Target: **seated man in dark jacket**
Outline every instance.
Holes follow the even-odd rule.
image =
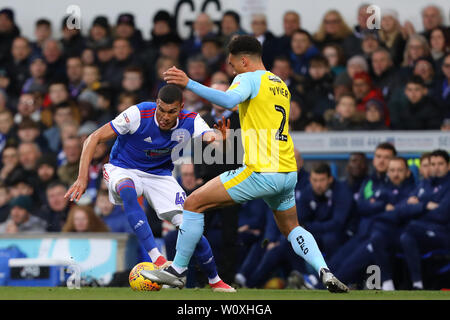
[[[450,160],[448,153],[444,150],[436,150],[431,153],[430,164],[431,162],[431,168],[430,188],[423,188],[423,197],[416,197],[407,201],[413,205],[413,211],[422,213],[419,218],[410,222],[405,228],[405,231],[401,234],[400,239],[408,268],[413,288],[418,289],[423,289],[421,266],[421,253],[434,249],[450,249],[450,174],[449,170]]]

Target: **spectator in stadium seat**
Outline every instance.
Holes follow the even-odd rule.
[[[206,36],[202,41],[201,54],[206,61],[208,70],[211,72],[224,71],[226,62],[226,57],[223,51],[223,47],[221,43],[219,38],[215,36]]]
[[[109,200],[107,190],[99,190],[96,198],[94,210],[95,212],[108,227],[111,232],[120,232],[133,233],[132,229],[128,222],[125,212],[123,210],[122,206],[113,205]]]
[[[414,34],[409,36],[404,50],[403,59],[401,64],[400,75],[403,79],[407,79],[412,73],[414,65],[417,60],[422,57],[426,57],[430,56],[430,50],[429,45],[425,37],[418,34]]]
[[[48,85],[46,74],[47,72],[47,67],[46,63],[44,59],[41,55],[33,55],[30,59],[29,71],[30,75],[26,80],[23,85],[21,89],[22,93],[30,93],[36,91],[42,92],[43,93],[47,93],[48,89],[47,87]]]
[[[59,180],[56,180],[49,183],[45,189],[46,195],[46,200],[44,204],[36,214],[47,222],[46,232],[60,232],[63,226],[67,219],[68,213],[70,208],[68,199],[65,199],[64,196],[67,190],[67,186]]]
[[[36,143],[32,142],[21,142],[18,147],[19,162],[24,169],[28,171],[29,174],[37,174],[35,173],[37,162],[41,155],[41,151],[39,147]]]
[[[431,57],[422,57],[418,59],[417,59],[414,65],[413,70],[413,75],[415,75],[419,76],[423,79],[424,83],[428,90],[428,95],[433,96],[434,94],[433,89],[434,91],[436,81],[434,65],[433,61]]]
[[[118,102],[116,107],[114,111],[118,114],[119,113],[123,112],[125,110],[129,107],[139,102],[137,99],[136,94],[124,92],[120,94],[118,98]]]
[[[275,56],[273,63],[271,71],[273,73],[282,79],[288,87],[290,91],[291,95],[300,95],[303,93],[302,88],[298,86],[299,84],[299,77],[295,75],[292,68],[290,59],[285,55]]]
[[[389,100],[392,93],[399,85],[400,80],[398,74],[398,70],[395,66],[393,61],[391,55],[387,49],[383,48],[378,48],[373,52],[371,56],[372,78],[374,87],[378,88],[381,92],[385,101]]]
[[[444,114],[444,118],[450,118],[450,53],[447,53],[444,58],[441,69],[444,76],[436,81],[436,85],[433,91],[434,93],[433,97],[437,102],[440,108]]]
[[[11,198],[9,193],[8,188],[4,183],[0,182],[0,224],[6,221],[9,215],[9,202]]]
[[[320,49],[329,44],[334,44],[341,45],[344,39],[348,37],[352,32],[351,28],[347,24],[343,18],[339,11],[333,9],[327,11],[324,15],[321,23],[317,32],[313,36],[315,42]]]
[[[220,35],[222,38],[222,44],[226,47],[231,39],[235,35],[240,35],[247,34],[247,32],[241,28],[241,18],[239,14],[233,10],[226,10],[222,16],[220,24]]]
[[[186,63],[187,75],[192,79],[206,86],[210,86],[210,77],[208,68],[207,63],[205,59],[202,55],[198,55],[189,58]]]
[[[85,87],[83,80],[82,82],[83,70],[83,64],[79,56],[73,56],[66,59],[66,72],[68,81],[67,85],[70,95],[72,99],[76,100]]]
[[[286,52],[289,52],[291,45],[291,38],[294,32],[295,31],[301,28],[301,19],[299,13],[290,9],[283,14],[283,35],[278,38],[278,44],[279,50],[277,55],[286,55]]]
[[[10,58],[11,46],[14,39],[21,34],[20,29],[15,22],[15,15],[14,11],[10,8],[2,8],[0,11],[0,64],[4,64]]]
[[[127,39],[132,47],[134,52],[138,52],[140,50],[144,48],[144,41],[142,36],[142,32],[137,28],[136,28],[134,15],[130,13],[123,13],[118,16],[114,30],[114,38],[118,38]]]
[[[437,74],[442,75],[441,70],[442,64],[446,54],[450,52],[450,29],[443,27],[438,27],[433,29],[430,33],[430,53],[432,58],[434,62],[434,66],[437,71]]]
[[[62,37],[60,41],[62,45],[63,51],[65,57],[76,56],[80,56],[82,52],[86,46],[86,42],[84,37],[81,32],[81,28],[72,25],[80,22],[74,21],[73,17],[67,16],[63,18],[61,25],[61,31]]]
[[[365,111],[365,105],[368,100],[376,98],[384,102],[383,97],[381,91],[374,87],[372,80],[367,72],[357,72],[353,77],[352,86],[352,90],[355,97],[357,101],[357,110],[363,112]]]
[[[363,32],[361,40],[361,49],[363,54],[367,60],[369,64],[370,67],[371,65],[371,56],[373,52],[379,48],[380,48],[380,44],[378,36],[378,34],[371,31],[372,30],[368,30]]]
[[[323,115],[326,111],[335,108],[335,103],[333,93],[333,76],[327,59],[322,56],[318,55],[309,60],[308,74],[300,82],[303,88],[303,98],[308,109],[313,115]]]
[[[160,46],[159,49],[159,56],[163,56],[168,57],[176,61],[176,65],[184,65],[186,57],[183,57],[181,53],[181,49],[182,39],[176,34],[169,34],[161,40]]]
[[[360,128],[363,120],[363,114],[357,110],[356,105],[356,98],[352,95],[345,94],[341,95],[337,101],[335,109],[328,110],[324,113],[324,117],[328,129],[333,131],[337,131],[356,130]]]
[[[0,111],[0,151],[4,148],[7,143],[16,143],[18,139],[17,138],[17,131],[15,126],[14,123],[13,115],[9,110],[5,109],[6,110]]]
[[[361,72],[369,72],[369,66],[366,59],[360,55],[356,55],[347,60],[346,67],[345,71],[340,73],[336,78],[334,82],[334,86],[342,85],[351,88],[352,86],[352,80],[355,74]]]
[[[104,45],[112,42],[111,29],[108,18],[105,16],[96,16],[93,21],[91,26],[88,32],[88,35],[86,41],[86,46],[95,50],[97,50]]]
[[[74,205],[70,210],[68,215],[67,220],[63,227],[61,231],[64,232],[109,232],[108,226],[95,214],[94,209],[90,206],[86,206]]]
[[[18,126],[17,133],[20,142],[33,142],[37,144],[39,148],[42,152],[48,152],[48,144],[46,139],[42,135],[41,128],[38,122],[34,121],[29,118],[25,118]]]
[[[429,39],[431,30],[444,24],[444,17],[442,9],[437,6],[433,4],[430,4],[422,9],[421,13],[423,30],[419,33]],[[409,36],[412,34],[416,33],[413,24],[409,21],[405,21],[404,27],[407,31]]]
[[[79,162],[81,154],[81,145],[79,137],[71,137],[63,140],[63,151],[66,157],[66,163],[59,167],[57,172],[60,180],[67,185],[71,185],[76,179],[78,174]]]
[[[16,172],[22,170],[19,160],[17,147],[14,145],[7,145],[3,150],[1,156],[2,161],[1,162],[2,166],[0,172],[0,181],[4,182],[8,180],[9,177],[14,176]]]
[[[63,55],[63,49],[62,44],[58,41],[53,39],[49,39],[44,42],[42,52],[43,55],[47,64],[47,76],[49,82],[58,81],[64,81],[66,77],[65,68],[65,63]]]
[[[144,76],[142,68],[135,66],[129,66],[124,69],[123,76],[121,83],[121,92],[125,92],[130,93],[135,95],[139,101],[147,101],[149,98],[148,89],[147,91],[144,82]]]
[[[213,37],[217,36],[214,31],[214,23],[211,18],[207,13],[203,12],[198,14],[193,24],[192,35],[190,35],[188,39],[184,40],[182,46],[182,52],[186,59],[191,56],[198,55],[201,51],[203,40],[207,37]]]
[[[441,114],[439,108],[431,98],[427,95],[428,90],[422,78],[418,76],[412,76],[408,81],[404,90],[405,97],[407,98],[400,101],[393,102],[389,105],[389,109],[392,114],[392,128],[399,130],[422,130],[439,129],[441,122]]]
[[[7,73],[10,77],[10,82],[8,88],[9,95],[15,98],[19,96],[21,92],[24,83],[29,76],[29,64],[32,51],[31,46],[27,38],[18,36],[14,39],[12,43],[11,50],[11,59],[5,63]]]
[[[378,99],[374,98],[367,101],[365,109],[365,118],[361,125],[361,130],[386,130],[388,129],[385,124],[384,107],[384,103]]]
[[[304,131],[307,132],[323,132],[328,131],[327,127],[326,127],[324,118],[321,116],[313,116],[307,121]]]
[[[77,118],[74,112],[74,108],[68,103],[60,103],[62,104],[55,105],[53,109],[53,114],[52,116],[53,120],[53,124],[50,128],[46,129],[43,133],[44,137],[47,139],[49,148],[53,152],[59,152],[61,145],[61,128],[64,123],[72,121],[76,122]]]
[[[398,212],[401,211],[409,196],[415,187],[414,180],[408,167],[407,162],[404,158],[394,157],[389,162],[387,173],[389,180],[388,184],[379,197],[380,206],[379,211],[373,219],[368,235],[356,246],[341,265],[338,272],[342,277],[346,283],[360,280],[359,275],[363,273],[367,266],[373,262],[381,268],[382,290],[394,290],[394,285],[392,279],[392,272],[390,259],[392,255],[396,253],[398,248],[401,224],[400,219],[397,219]]]
[[[273,60],[277,53],[277,39],[273,34],[268,28],[267,18],[265,14],[253,14],[251,22],[252,35],[258,39],[262,46],[262,58],[264,66],[269,70],[272,68]]]
[[[46,225],[44,221],[38,217],[35,216],[30,213],[33,206],[33,202],[30,196],[19,196],[12,199],[9,203],[10,209],[10,213],[8,219],[4,223],[0,224],[0,234],[11,234],[33,232],[31,233],[45,232]]]
[[[121,82],[123,77],[123,73],[126,67],[130,65],[138,65],[138,64],[133,54],[133,48],[130,43],[128,39],[122,38],[116,38],[113,43],[113,58],[110,64],[106,67],[104,75],[104,80],[108,82],[111,87],[117,90],[120,90]]]
[[[320,163],[313,166],[310,175],[310,184],[302,193],[300,200],[300,205],[298,210],[299,220],[302,225],[313,234],[317,241],[320,249],[328,260],[331,256],[343,243],[345,239],[345,229],[346,223],[350,215],[350,211],[352,207],[352,194],[345,184],[333,178],[329,165],[325,163]]]
[[[36,171],[38,176],[38,183],[39,187],[37,191],[38,196],[40,200],[40,203],[45,204],[47,201],[46,189],[48,185],[57,179],[57,163],[55,158],[52,154],[49,153],[42,155],[39,159],[37,163],[37,167]]]
[[[309,32],[303,29],[299,29],[294,31],[291,37],[291,44],[289,52],[289,56],[291,63],[292,68],[294,73],[298,75],[305,76],[308,72],[308,65],[311,58],[320,54],[320,52],[314,44],[312,37]]]
[[[421,262],[421,254],[427,250],[436,249],[449,249],[450,238],[449,234],[450,218],[450,189],[449,156],[446,150],[436,150],[431,153],[430,161],[431,165],[431,175],[430,182],[431,188],[425,191],[426,195],[423,199],[416,198],[408,201],[414,209],[423,214],[417,219],[410,222],[405,228],[400,237],[400,241],[408,268],[413,289],[423,289]]]
[[[323,56],[327,59],[334,77],[338,76],[341,72],[345,71],[345,63],[346,61],[343,50],[341,46],[336,44],[331,43],[323,46],[323,48],[321,52]]]
[[[345,53],[347,58],[357,55],[362,54],[361,45],[363,34],[363,32],[368,31],[368,20],[371,14],[367,10],[370,4],[364,3],[358,7],[357,18],[357,25],[354,26],[353,31],[348,37],[346,37],[342,44]],[[375,33],[377,29],[369,30]]]
[[[382,9],[381,12],[381,27],[378,31],[378,35],[381,43],[388,51],[393,60],[394,65],[400,65],[403,58],[403,54],[406,42],[404,33],[400,24],[397,11],[392,9]]]
[[[389,184],[389,180],[386,174],[390,160],[396,156],[397,152],[394,146],[386,141],[377,145],[374,153],[374,157],[372,162],[374,170],[362,183],[357,197],[355,214],[353,217],[353,223],[357,226],[354,235],[337,251],[333,253],[330,262],[330,266],[335,270],[339,270],[350,253],[360,246],[360,243],[367,240],[369,235],[371,225],[375,216],[382,211],[386,204],[382,196],[385,192]]]
[[[307,109],[304,101],[301,97],[297,95],[293,95],[291,98],[289,118],[289,130],[294,131],[304,131],[305,127],[312,115]]]

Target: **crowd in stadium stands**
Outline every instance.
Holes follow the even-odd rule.
[[[368,28],[367,4],[355,9],[358,24],[350,27],[338,10],[329,10],[323,16],[318,30],[304,30],[301,24],[301,12],[287,11],[283,16],[283,35],[277,37],[269,29],[266,15],[260,14],[252,16],[251,30],[243,30],[239,14],[232,10],[224,12],[217,26],[206,13],[199,14],[193,23],[191,35],[186,39],[180,38],[172,13],[162,10],[154,14],[148,39],[135,23],[135,15],[122,12],[114,22],[102,15],[95,17],[88,29],[69,29],[66,16],[57,27],[44,18],[35,21],[34,38],[22,36],[13,9],[0,9],[0,233],[35,232],[132,232],[122,208],[111,204],[102,177],[102,167],[108,160],[111,143],[101,143],[96,150],[89,171],[89,185],[81,203],[73,204],[63,197],[77,177],[82,145],[87,136],[130,106],[142,101],[153,101],[164,83],[162,73],[173,65],[185,70],[189,77],[205,85],[226,91],[233,77],[233,72],[227,61],[226,45],[234,35],[252,34],[262,43],[264,65],[287,84],[291,92],[290,131],[309,132],[348,130],[450,130],[450,28],[445,25],[445,13],[438,6],[428,5],[421,12],[422,29],[417,31],[409,21],[400,21],[396,10],[382,10],[380,30]],[[316,163],[308,173],[303,167],[303,161],[297,151],[299,167],[296,197],[300,223],[313,233],[332,270],[338,278],[349,284],[361,284],[366,266],[373,264],[380,265],[384,289],[422,287],[421,255],[432,249],[450,249],[450,182],[448,153],[442,150],[424,154],[421,159],[420,174],[412,174],[405,159],[397,157],[395,147],[386,143],[375,148],[372,166],[364,153],[352,153],[347,165],[347,176],[344,181],[332,175],[327,163]],[[212,245],[222,277],[226,282],[251,287],[263,287],[275,270],[280,270],[290,287],[314,287],[317,280],[307,266],[294,255],[287,241],[277,230],[272,214],[264,202],[258,200],[216,211],[206,217],[205,232]],[[202,165],[182,164],[178,178],[187,195],[213,177],[238,165]],[[199,113],[211,127],[223,116],[231,120],[231,128],[239,128],[239,114],[210,104],[186,89],[184,95],[185,109]],[[174,258],[176,231],[170,224],[155,217],[148,203],[143,200],[155,237],[165,237],[168,259]],[[400,282],[395,263],[401,254],[410,278]],[[192,267],[190,286],[196,286],[200,280]],[[57,28],[63,36],[58,39],[53,36]]]

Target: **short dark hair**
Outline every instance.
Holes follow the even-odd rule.
[[[259,41],[255,37],[248,35],[239,35],[230,41],[228,45],[228,52],[233,55],[244,54],[255,55],[261,57],[262,55],[262,47]]]
[[[182,102],[183,100],[183,94],[181,88],[173,84],[167,84],[160,89],[158,93],[158,98],[164,102],[164,103],[171,104],[175,102]]]
[[[417,75],[412,75],[407,81],[406,85],[412,83],[410,84],[415,84],[419,85],[423,87],[426,87],[425,83],[422,77],[421,77]]]
[[[38,19],[35,24],[36,27],[40,26],[44,26],[44,25],[48,27],[51,27],[51,23],[50,20],[43,18],[39,19]]]
[[[409,167],[408,163],[406,159],[402,157],[394,156],[396,157],[394,157],[389,161],[400,161],[404,163],[405,167],[405,168],[409,169]]]
[[[430,155],[430,159],[432,157],[442,157],[448,163],[450,162],[450,158],[448,152],[442,149],[437,149],[433,151],[432,151]]]
[[[323,162],[319,162],[321,163],[314,164],[311,171],[317,174],[326,174],[329,178],[331,175],[331,170],[330,166],[327,163]]]
[[[397,151],[393,144],[388,142],[383,142],[379,144],[378,144],[376,148],[374,149],[376,150],[380,149],[384,150],[388,150],[392,151],[394,157],[395,156],[397,155]]]
[[[322,66],[328,67],[330,66],[328,61],[325,57],[321,55],[317,55],[317,56],[312,57],[309,62],[310,67],[311,66],[314,64],[314,65],[319,64],[324,65]]]
[[[293,32],[292,36],[297,33],[306,35],[308,38],[311,44],[312,42],[313,44],[314,40],[312,36],[307,30],[300,28],[301,29],[297,29]]]
[[[58,186],[60,186],[66,189],[69,187],[66,184],[59,180],[55,180],[51,182],[47,185],[46,190],[49,190],[54,188]]]
[[[223,18],[224,16],[228,16],[232,17],[235,21],[237,25],[240,25],[240,15],[236,12],[232,10],[229,10],[225,12],[224,13],[222,17]]]
[[[420,159],[421,164],[423,160],[428,159],[431,157],[431,152],[425,152],[421,154]]]

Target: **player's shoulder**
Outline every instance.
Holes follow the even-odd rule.
[[[193,112],[183,109],[182,109],[179,114],[178,117],[180,120],[190,119],[194,120],[197,116],[198,114],[197,112]]]
[[[142,103],[138,103],[136,106],[142,114],[143,111],[154,111],[156,108],[157,104],[154,102],[140,102]]]

